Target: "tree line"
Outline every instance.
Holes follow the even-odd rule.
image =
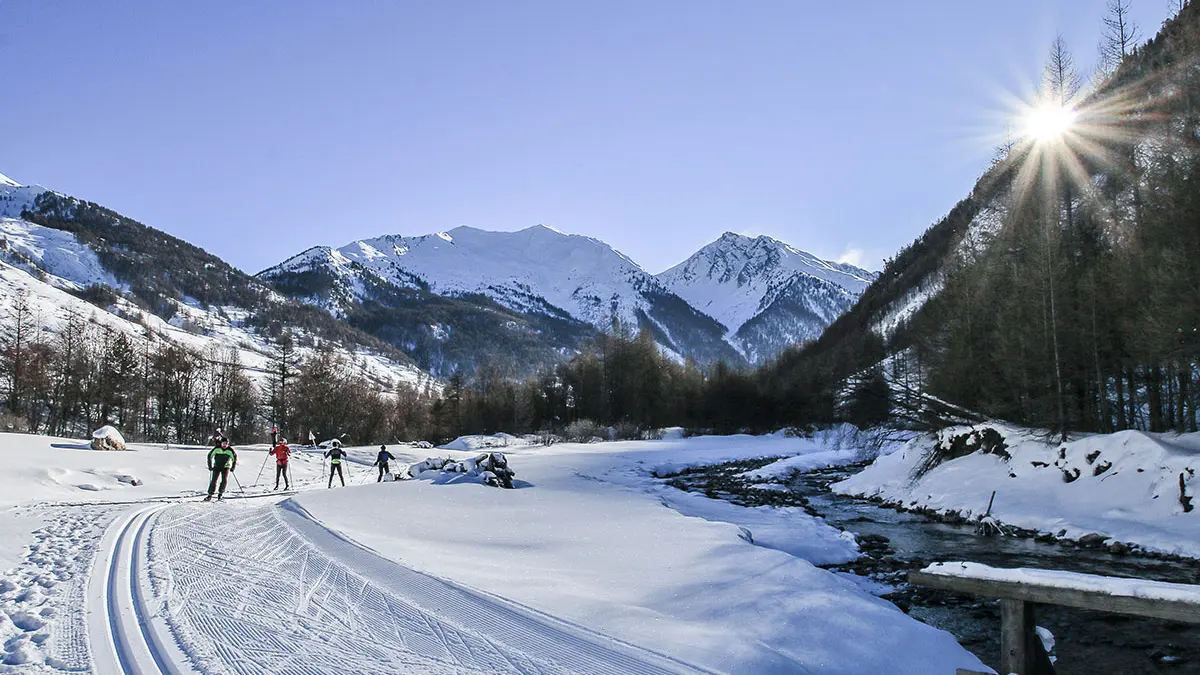
[[[396,385],[387,390],[367,376],[365,370],[325,344],[299,360],[294,339],[286,331],[279,336],[270,366],[252,378],[253,370],[241,361],[237,349],[212,347],[201,351],[157,337],[147,328],[147,337],[134,337],[119,329],[91,320],[78,310],[68,310],[53,331],[47,331],[36,305],[22,289],[10,304],[0,336],[0,380],[3,384],[4,425],[7,430],[83,438],[105,423],[118,427],[127,440],[162,443],[203,443],[219,428],[236,443],[267,441],[273,426],[296,441],[307,440],[309,431],[320,438],[342,437],[351,442],[369,443],[419,439],[429,432],[427,421],[430,401],[410,386]]]

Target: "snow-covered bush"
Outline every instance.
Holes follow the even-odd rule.
[[[576,420],[567,425],[563,431],[563,435],[567,441],[587,443],[601,440],[605,434],[605,430],[597,423],[592,420],[584,418]]]
[[[409,474],[414,478],[429,478],[421,474],[436,472],[454,474],[461,474],[468,477],[478,478],[479,482],[496,487],[513,488],[512,478],[516,475],[509,467],[505,455],[499,452],[488,452],[463,460],[455,460],[451,458],[428,458],[409,467]]]
[[[635,424],[631,422],[620,422],[609,428],[608,433],[610,440],[618,441],[625,440],[641,440],[642,436],[642,430]]]
[[[119,431],[112,426],[106,425],[92,432],[92,440],[90,444],[91,448],[95,450],[115,450],[119,451],[127,449],[125,441]]]

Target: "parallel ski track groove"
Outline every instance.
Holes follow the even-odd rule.
[[[176,667],[166,655],[166,646],[151,625],[150,608],[140,582],[144,570],[139,552],[143,550],[151,522],[156,514],[164,506],[152,506],[134,512],[127,516],[106,559],[104,602],[108,631],[107,638],[117,657],[116,664],[124,675],[182,675],[183,671]],[[148,655],[155,670],[147,670],[146,655]],[[130,611],[122,611],[122,603],[127,602]]]
[[[132,514],[123,525],[114,546],[114,550],[108,561],[106,596],[106,606],[110,633],[109,637],[116,653],[120,667],[126,673],[136,673],[133,656],[130,652],[131,647],[123,637],[125,633],[122,624],[118,598],[116,591],[118,570],[118,558],[121,553],[124,541],[138,514]]]
[[[160,672],[166,675],[180,675],[179,671],[163,655],[166,649],[158,634],[151,630],[150,624],[149,607],[143,594],[143,588],[139,581],[142,570],[142,562],[139,552],[146,549],[145,544],[148,527],[152,520],[156,518],[158,509],[148,509],[138,529],[131,552],[130,580],[133,599],[138,615],[138,622],[141,633]]]

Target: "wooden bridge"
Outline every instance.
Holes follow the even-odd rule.
[[[1037,569],[1001,569],[977,563],[943,562],[909,574],[909,582],[915,585],[984,597],[999,598],[1001,602],[1001,674],[1036,675],[1053,671],[1036,634],[1032,608],[1033,603],[1057,605],[1104,612],[1142,616],[1189,623],[1200,623],[1200,586]],[[969,671],[959,670],[959,675],[970,675]]]

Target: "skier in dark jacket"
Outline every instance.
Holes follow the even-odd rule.
[[[332,483],[335,469],[343,487],[345,486],[345,480],[341,465],[342,459],[346,456],[339,441],[334,440],[331,445],[330,449],[324,453],[324,456],[330,459],[330,471],[328,488],[332,488]]]
[[[388,462],[396,458],[388,452],[385,445],[381,445],[380,448],[375,465],[379,467],[379,473],[377,482],[381,482],[386,473],[390,473]]]
[[[227,437],[225,436],[220,428],[216,428],[209,440],[209,445],[215,448],[220,446],[222,440],[227,440]]]
[[[235,471],[237,460],[237,454],[230,445],[228,439],[222,438],[217,446],[212,449],[208,455],[207,462],[208,468],[211,473],[211,477],[207,495],[204,501],[210,501],[213,497],[215,491],[219,501],[222,497],[227,485],[229,471]],[[216,484],[220,477],[219,492]]]

